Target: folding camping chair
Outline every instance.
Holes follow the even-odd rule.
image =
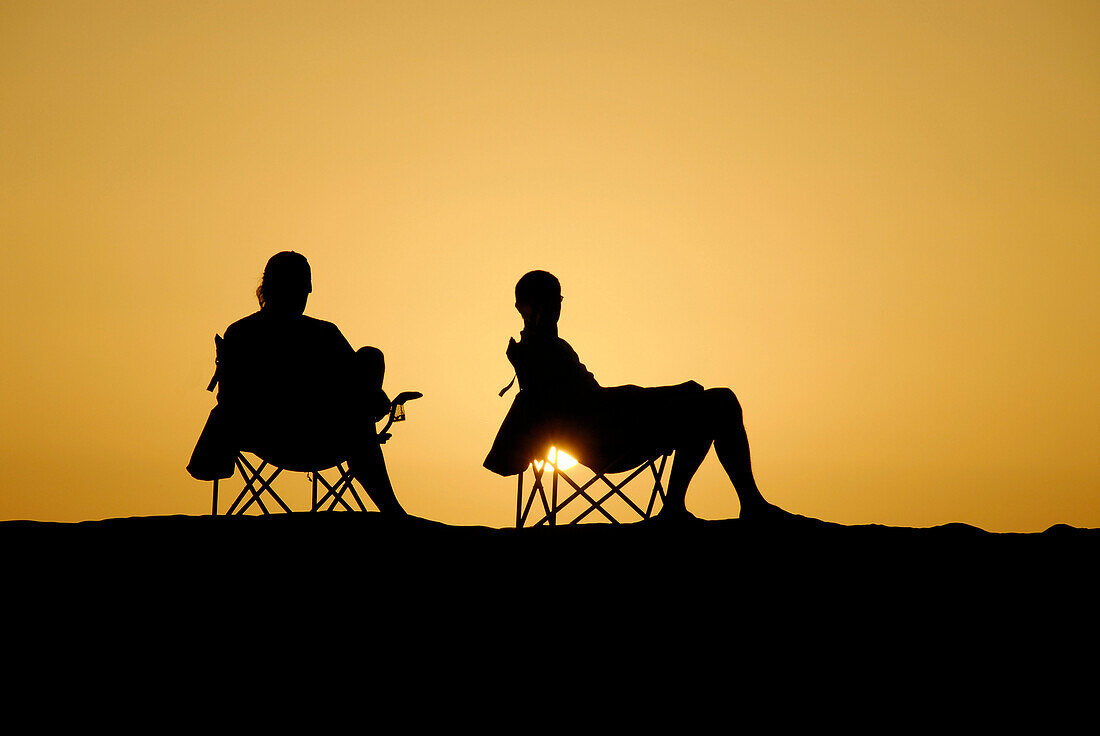
[[[517,497],[516,528],[522,528],[532,518],[531,513],[536,497],[541,501],[542,513],[529,524],[534,527],[544,524],[555,526],[560,512],[571,506],[571,511],[580,511],[567,524],[576,524],[597,510],[609,523],[620,524],[614,513],[606,504],[614,498],[619,508],[631,517],[636,515],[642,520],[651,518],[658,499],[664,504],[665,495],[662,478],[670,453],[658,453],[633,468],[622,471],[629,474],[617,481],[607,477],[622,458],[600,469],[589,469],[593,476],[582,483],[578,483],[560,467],[560,453],[552,447],[547,460],[533,462],[529,467],[534,478],[525,499],[524,470],[517,475]],[[629,496],[626,486],[648,470],[655,481],[644,509]],[[559,501],[559,479],[567,487],[565,499]],[[548,499],[545,478],[549,469],[550,479],[550,496]],[[597,485],[601,480],[604,486]]]
[[[235,460],[235,467],[244,482],[244,486],[226,511],[225,515],[244,515],[254,503],[263,515],[271,514],[262,496],[268,495],[283,512],[291,513],[292,509],[273,488],[273,481],[285,471],[308,473],[312,488],[311,513],[323,510],[333,511],[339,507],[348,511],[358,510],[344,497],[348,492],[360,511],[367,511],[347,463],[347,457],[330,457],[311,464],[296,462],[280,462],[279,458],[267,459],[249,452],[256,459],[250,460],[243,450],[238,450]],[[401,392],[391,403],[387,423],[378,435],[379,443],[385,443],[391,436],[388,431],[392,424],[406,419],[404,404],[423,395],[418,392]],[[212,515],[218,516],[219,482],[217,478],[213,482]],[[337,476],[331,480],[323,474],[334,469]],[[319,486],[325,489],[323,494],[318,498]]]

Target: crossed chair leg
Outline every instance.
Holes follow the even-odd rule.
[[[243,453],[238,453],[234,463],[245,485],[226,512],[226,516],[244,514],[255,503],[264,515],[272,513],[264,502],[263,494],[267,493],[285,513],[293,513],[291,509],[276,492],[272,484],[284,470],[261,458],[258,465],[253,465]],[[359,511],[368,511],[354,484],[354,477],[345,463],[341,462],[333,467],[340,475],[331,483],[320,470],[309,471],[312,490],[311,512],[322,510],[333,511],[338,505],[349,512],[356,510],[344,496],[349,492]],[[213,498],[212,515],[218,515],[218,501],[219,481],[215,479],[213,483]],[[319,485],[325,489],[323,495],[318,497]],[[322,508],[327,504],[327,509]]]
[[[549,460],[532,466],[533,485],[524,505],[524,471],[518,475],[517,507],[517,528],[524,526],[528,519],[536,497],[540,500],[544,515],[531,525],[536,526],[546,523],[551,526],[556,525],[558,513],[579,498],[588,504],[585,509],[568,523],[576,524],[593,512],[598,511],[610,522],[616,524],[621,523],[603,506],[610,498],[617,497],[627,504],[642,520],[651,518],[658,498],[664,503],[665,495],[662,479],[669,455],[665,454],[651,458],[632,470],[628,476],[616,482],[608,478],[606,468],[594,472],[593,478],[580,485]],[[644,510],[624,492],[624,487],[648,469],[653,474],[654,484],[647,506]],[[573,490],[564,501],[558,502],[559,477]],[[602,481],[609,489],[601,496],[589,492],[598,481]],[[550,498],[548,498],[544,477],[549,467],[551,478]]]
[[[334,510],[338,504],[348,511],[356,510],[344,499],[344,492],[348,490],[356,503],[359,511],[368,511],[362,499],[358,493],[353,482],[354,478],[346,464],[342,462],[334,466],[341,476],[333,483],[329,482],[320,471],[310,472],[312,484],[312,506],[311,511],[318,511],[328,501],[328,511]],[[327,489],[324,495],[318,500],[318,482]]]

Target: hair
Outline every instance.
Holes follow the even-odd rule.
[[[277,303],[287,296],[303,289],[307,291],[311,289],[311,270],[308,262],[304,256],[294,251],[283,251],[272,256],[267,262],[259,285],[256,291],[256,296],[262,310],[269,303]]]
[[[536,270],[527,273],[518,280],[515,289],[516,302],[537,305],[550,304],[561,301],[561,290],[560,283],[556,277],[546,271]]]

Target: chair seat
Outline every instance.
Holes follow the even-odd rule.
[[[272,465],[289,471],[300,472],[314,472],[327,470],[349,460],[350,452],[333,451],[324,453],[303,453],[287,448],[268,448],[261,450],[247,447],[242,450],[249,452]]]

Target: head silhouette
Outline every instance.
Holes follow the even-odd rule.
[[[526,273],[517,283],[515,289],[516,307],[523,318],[526,328],[550,327],[556,324],[560,316],[562,298],[560,284],[556,277],[546,271],[536,270]]]
[[[261,282],[256,293],[262,311],[282,315],[301,315],[304,311],[308,295],[312,291],[310,267],[305,257],[294,251],[285,251],[276,254],[270,258],[264,270]]]

